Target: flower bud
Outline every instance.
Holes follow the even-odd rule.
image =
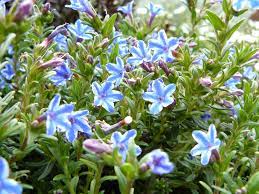
[[[41,9],[42,14],[47,14],[50,10],[51,6],[49,2],[48,2],[44,4],[42,10]]]
[[[243,77],[241,73],[239,72],[238,72],[234,74],[233,77],[234,79],[239,80]]]
[[[210,77],[204,77],[206,78],[201,78],[199,79],[199,83],[204,87],[211,87],[213,83]]]
[[[39,68],[45,69],[50,67],[54,68],[59,66],[63,64],[64,63],[64,59],[60,58],[61,57],[58,57],[54,58],[46,62],[39,65]]]
[[[16,21],[21,21],[23,20],[32,13],[32,10],[34,2],[33,0],[24,0],[18,7],[15,14],[14,19]]]
[[[111,146],[110,145],[103,142],[99,140],[95,139],[86,139],[83,143],[83,147],[87,150],[94,153],[99,154],[108,153],[112,153],[112,149],[113,150]]]
[[[220,156],[218,150],[214,149],[213,151],[212,149],[210,160],[211,162],[215,162],[220,160]]]
[[[236,90],[232,90],[231,93],[233,95],[238,96],[242,96],[244,92],[243,90],[239,89],[234,89]]]

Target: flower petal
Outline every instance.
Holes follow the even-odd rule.
[[[0,176],[0,180],[2,180],[8,177],[9,175],[9,166],[7,161],[2,157],[0,157],[0,173],[1,171]]]
[[[162,103],[153,103],[150,107],[150,113],[153,114],[157,114],[162,111],[163,107],[161,104]]]
[[[201,131],[196,130],[192,132],[192,135],[195,140],[198,144],[202,144],[204,147],[208,147],[210,143],[208,139],[207,134]]]
[[[204,165],[204,166],[208,164],[211,156],[211,151],[206,151],[208,152],[202,152],[201,157],[201,164]]]

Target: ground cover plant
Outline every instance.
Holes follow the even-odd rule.
[[[150,2],[146,4],[136,1],[102,1],[74,0],[66,1],[10,0],[0,0],[0,182],[0,194],[40,193],[101,194],[107,193],[138,194],[172,193],[245,194],[259,194],[259,139],[259,96],[258,29],[257,25],[259,0],[189,0],[162,4]]]

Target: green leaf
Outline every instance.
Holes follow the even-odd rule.
[[[38,181],[42,180],[43,179],[49,175],[53,168],[55,163],[51,161],[50,161],[45,168],[42,174],[38,177]]]
[[[0,59],[4,56],[7,50],[9,45],[10,45],[12,41],[16,36],[14,33],[12,33],[8,35],[5,41],[1,44],[0,45]]]
[[[76,191],[77,185],[79,180],[79,176],[74,176],[76,177],[73,177],[71,181],[71,185],[73,186],[74,191]]]
[[[259,183],[258,185],[259,181],[259,172],[256,172],[249,180],[247,184],[247,188],[248,194],[254,194],[258,193],[259,189]]]
[[[116,175],[118,179],[120,191],[123,193],[123,191],[125,191],[127,184],[127,180],[123,173],[122,172],[120,168],[121,167],[115,166],[114,168]]]
[[[122,167],[121,168],[121,169],[123,173],[124,174],[125,174],[128,179],[133,179],[135,177],[135,173],[136,171],[133,165],[129,163],[124,163]]]
[[[105,176],[101,178],[100,181],[102,183],[106,181],[112,181],[117,180],[117,177],[115,176]]]
[[[84,159],[81,158],[80,161],[82,161],[85,165],[94,170],[97,172],[98,170],[98,168],[96,164],[88,160]]]
[[[103,27],[102,32],[103,36],[106,37],[107,37],[112,33],[113,29],[115,23],[117,18],[117,14],[115,14],[111,16],[108,21],[107,21]]]
[[[53,179],[54,181],[58,181],[63,180],[67,177],[63,174],[60,174],[56,175]]]
[[[213,192],[209,185],[208,185],[204,182],[203,181],[199,181],[199,183],[210,193],[208,194],[213,194]]]
[[[212,186],[213,188],[219,191],[223,194],[231,194],[231,192],[226,190],[226,189],[213,185]]]
[[[231,28],[229,29],[225,35],[224,39],[225,41],[223,42],[225,42],[230,39],[234,32],[236,32],[244,21],[246,20],[244,19],[242,20],[237,23]]]
[[[217,30],[221,31],[225,29],[226,28],[226,24],[213,12],[209,10],[206,11],[207,17],[207,18],[213,26],[215,30]]]

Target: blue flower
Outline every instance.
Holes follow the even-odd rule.
[[[12,64],[8,63],[5,65],[5,68],[1,70],[1,74],[5,79],[10,80],[15,76],[14,68],[13,68]]]
[[[119,86],[121,82],[124,77],[125,71],[124,67],[124,63],[122,59],[120,57],[116,57],[116,64],[110,63],[109,62],[106,66],[107,71],[111,74],[107,79],[107,81],[113,82],[114,83],[115,81],[115,86]]]
[[[132,1],[127,4],[128,5],[118,7],[118,9],[116,10],[120,11],[130,17],[132,17],[132,15],[133,5],[134,1]]]
[[[249,66],[250,67],[245,67],[244,69],[243,76],[251,80],[255,78],[256,76],[256,72],[253,71],[253,67]]]
[[[257,0],[251,0],[249,1],[250,3],[250,7],[254,9],[259,9],[259,1]]]
[[[66,132],[66,136],[69,142],[74,142],[78,135],[78,131],[85,133],[90,137],[92,134],[91,128],[87,121],[85,117],[86,116],[90,113],[89,112],[88,110],[83,110],[85,111],[80,111],[72,112],[72,113],[68,115],[68,120],[69,120],[71,124],[70,128],[68,128]]]
[[[0,157],[0,193],[3,194],[22,194],[22,189],[21,185],[20,185],[14,180],[8,178],[9,174],[9,167],[7,162],[4,158]]]
[[[191,152],[190,152],[192,156],[202,155],[201,156],[201,163],[202,165],[206,165],[208,164],[213,150],[218,150],[220,146],[221,142],[216,136],[217,136],[215,127],[212,123],[209,127],[208,132],[207,134],[202,131],[200,131],[196,130],[192,132],[192,135],[194,139],[198,144],[192,148]]]
[[[108,50],[110,54],[112,50],[117,44],[119,48],[119,54],[122,58],[123,57],[128,54],[129,54],[128,42],[126,38],[123,38],[123,36],[121,32],[115,31],[114,34],[113,39],[114,37],[114,39],[112,43],[109,47]]]
[[[149,25],[150,27],[152,23],[155,18],[163,9],[161,7],[154,5],[151,1],[149,5],[150,17],[149,21]]]
[[[92,85],[92,90],[95,96],[94,99],[94,105],[97,106],[101,106],[106,110],[109,112],[114,112],[114,103],[123,99],[123,95],[119,91],[111,90],[115,87],[114,86],[112,83],[112,82],[107,81],[100,85],[96,82],[93,82]]]
[[[73,104],[69,104],[59,105],[60,103],[61,96],[58,94],[56,94],[49,104],[48,109],[44,115],[45,116],[47,120],[46,123],[46,127],[47,135],[52,135],[56,132],[57,128],[63,131],[66,131],[71,128],[71,124],[68,119],[68,115],[71,114],[74,108],[74,106]]]
[[[127,156],[129,145],[133,141],[136,136],[137,133],[135,129],[131,129],[123,134],[123,135],[119,132],[114,132],[111,137],[112,145],[113,149],[118,148],[118,151],[119,153],[122,157],[123,162],[125,161]],[[141,148],[139,146],[135,145],[135,152],[136,156],[139,156],[141,153]]]
[[[68,51],[67,38],[67,37],[61,34],[59,34],[54,37],[54,41],[57,43],[57,47],[60,51],[64,51],[66,52]]]
[[[81,20],[79,19],[74,23],[76,24],[72,24],[68,25],[68,30],[75,36],[79,39],[80,42],[81,39],[85,40],[89,40],[93,38],[94,37],[90,34],[88,33],[93,32],[95,31],[89,26],[84,24],[83,24]]]
[[[156,39],[151,39],[149,42],[149,47],[154,50],[153,62],[154,61],[161,59],[162,59],[166,62],[171,62],[175,59],[174,58],[172,54],[173,51],[176,50],[179,45],[179,39],[174,37],[172,37],[168,39],[166,34],[164,30],[160,30],[158,33],[158,38]]]
[[[67,7],[77,11],[84,12],[87,14],[91,17],[95,17],[96,15],[96,14],[91,4],[88,0],[70,0],[71,4],[69,5],[64,6]]]
[[[72,73],[69,67],[68,68],[68,63],[66,60],[62,65],[57,67],[54,69],[55,73],[55,75],[54,75],[49,78],[53,83],[54,85],[58,86],[62,86],[66,85],[66,81],[70,80],[72,76]]]
[[[164,152],[159,149],[155,150],[154,150],[148,154],[148,159],[146,163],[153,173],[156,174],[160,175],[165,174],[172,172],[174,168],[174,164],[170,162],[169,158],[167,153]]]
[[[132,47],[130,50],[130,54],[131,52],[132,56],[128,58],[127,63],[134,65],[139,65],[146,62],[151,62],[152,57],[148,45],[146,45],[144,41],[140,40],[141,41],[138,41],[137,47]]]
[[[236,90],[237,89],[236,85],[240,83],[240,78],[234,77],[231,78],[227,81],[225,82],[225,86],[229,88],[231,90]]]
[[[236,0],[235,2],[234,0],[233,7],[235,10],[245,9],[243,8],[248,7],[252,9],[258,9],[259,7],[259,1],[257,0]]]
[[[174,92],[176,88],[175,84],[170,84],[166,86],[164,84],[161,80],[157,79],[151,82],[151,91],[148,91],[143,94],[143,99],[147,101],[152,102],[152,104],[149,109],[151,114],[157,114],[162,111],[163,107],[167,107],[168,106],[174,102],[174,98],[170,96],[174,93]]]

